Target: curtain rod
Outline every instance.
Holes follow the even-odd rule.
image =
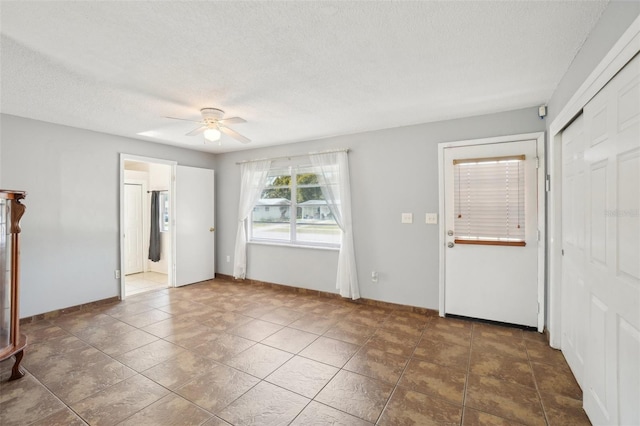
[[[351,150],[348,148],[344,149],[338,149],[330,150],[319,152],[315,152],[304,154],[300,154],[284,156],[251,160],[247,160],[236,162],[236,165],[240,165],[246,163],[268,160],[275,161],[273,160],[289,159],[299,157],[303,157],[316,154],[323,154],[341,152],[345,152],[347,153]]]

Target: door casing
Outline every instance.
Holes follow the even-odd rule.
[[[545,211],[545,191],[544,132],[533,133],[487,138],[442,143],[438,144],[439,184],[439,303],[439,316],[445,316],[445,251],[446,247],[445,208],[444,163],[444,153],[446,148],[503,143],[535,139],[537,144],[539,163],[537,178],[538,226],[540,233],[540,239],[538,243],[538,269],[537,273],[538,289],[538,331],[542,332],[544,328],[545,298],[544,286],[545,282],[545,254],[546,250]]]
[[[164,164],[171,167],[171,184],[169,190],[171,195],[175,193],[175,171],[177,162],[173,161],[120,153],[120,167],[119,171],[120,175],[119,186],[119,231],[120,253],[120,261],[119,266],[120,276],[119,280],[120,288],[120,299],[125,300],[125,279],[124,270],[125,260],[124,256],[125,248],[125,244],[123,235],[124,213],[124,187],[125,179],[124,175],[125,167],[125,160],[149,163]],[[172,219],[170,228],[171,236],[171,261],[169,262],[168,287],[175,287],[175,258],[176,254],[175,233],[175,204],[174,197],[170,195],[170,215]]]

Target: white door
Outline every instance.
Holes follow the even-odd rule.
[[[562,132],[562,245],[563,249],[562,268],[562,350],[569,365],[578,383],[582,386],[583,380],[587,325],[588,297],[585,281],[586,272],[585,253],[585,218],[586,214],[585,205],[585,177],[583,116],[581,115],[569,126]]]
[[[214,170],[182,166],[176,166],[176,261],[175,265],[176,273],[176,287],[215,278],[214,231]]]
[[[143,272],[144,258],[143,230],[142,219],[143,194],[142,185],[136,184],[124,184],[124,210],[125,232],[125,275]]]
[[[537,204],[537,140],[528,140],[492,144],[451,147],[444,150],[444,170],[445,236],[444,307],[445,313],[534,327],[538,325],[538,229]]]
[[[585,174],[585,281],[588,294],[588,310],[584,375],[584,408],[594,424],[640,425],[640,57],[636,56],[583,108],[585,141],[583,158]]]

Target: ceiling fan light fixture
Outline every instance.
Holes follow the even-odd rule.
[[[208,129],[204,131],[204,138],[209,141],[213,142],[219,140],[221,136],[221,132],[218,129],[214,128],[208,128]]]

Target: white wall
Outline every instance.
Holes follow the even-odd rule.
[[[176,161],[181,164],[197,167],[215,168],[215,157],[209,154],[11,116],[2,114],[0,118],[0,140],[2,152],[0,178],[4,188],[27,190],[27,211],[22,222],[22,248],[21,317],[37,314],[119,295],[119,283],[114,277],[114,270],[119,269],[119,152]]]
[[[438,226],[425,224],[425,212],[438,212],[438,186],[437,143],[442,142],[540,131],[544,130],[545,122],[537,117],[537,107],[521,110],[455,120],[362,133],[291,145],[237,152],[217,156],[216,206],[217,230],[217,271],[223,274],[233,275],[233,253],[236,231],[239,188],[239,167],[236,162],[242,160],[298,154],[337,148],[350,148],[349,158],[351,171],[354,232],[357,265],[362,297],[390,302],[437,309],[438,301]],[[334,251],[249,244],[247,278],[335,293],[335,280],[337,255]],[[402,212],[414,213],[414,224],[400,224]],[[370,281],[371,270],[379,271],[379,281],[375,284]],[[231,262],[226,262],[226,256],[231,256]]]

